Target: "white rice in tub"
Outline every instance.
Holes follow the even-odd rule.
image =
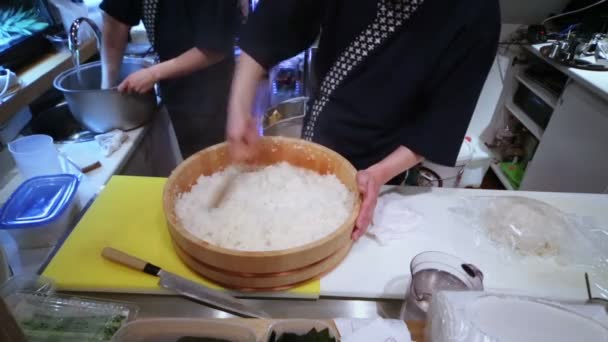
[[[348,218],[354,205],[355,195],[333,174],[324,175],[283,162],[251,172],[243,173],[235,178],[219,208],[210,208],[210,201],[223,183],[223,179],[236,170],[232,167],[208,176],[201,176],[189,192],[182,193],[176,201],[175,210],[185,229],[197,237],[213,245],[229,249],[244,251],[269,251],[286,249],[301,246],[322,239],[337,230]]]

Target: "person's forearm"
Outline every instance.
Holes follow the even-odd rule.
[[[415,153],[409,149],[403,146],[400,146],[388,156],[378,163],[371,166],[368,170],[373,174],[375,179],[381,184],[385,184],[395,177],[416,165],[422,161],[423,157]]]
[[[119,75],[125,48],[127,43],[130,27],[104,13],[103,18],[102,48],[100,52],[102,67],[102,81],[101,88],[104,89],[110,88],[116,85]]]
[[[175,78],[186,75],[199,70],[203,69],[221,61],[226,57],[225,53],[208,50],[201,50],[195,47],[188,50],[177,57],[152,66],[150,70],[157,81]]]
[[[246,113],[250,114],[254,103],[258,83],[260,82],[266,71],[265,69],[250,56],[243,51],[239,58],[232,84],[229,106],[229,113]]]

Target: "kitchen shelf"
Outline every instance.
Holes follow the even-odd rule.
[[[489,165],[497,177],[506,189],[512,191],[516,190],[501,169],[499,164],[495,162],[493,162]]]
[[[15,71],[21,82],[21,89],[16,93],[0,102],[0,125],[11,118],[11,117],[25,106],[29,105],[33,101],[53,86],[54,78],[62,72],[73,66],[71,53],[68,51],[61,51],[42,55],[38,61],[20,70]],[[94,40],[89,40],[84,44],[80,50],[80,56],[81,62],[87,60],[97,52],[96,44]]]
[[[551,107],[555,108],[557,105],[558,98],[552,93],[546,89],[541,85],[537,82],[531,79],[521,72],[515,75],[515,76],[519,82],[525,86],[531,91],[538,96]]]
[[[528,130],[532,134],[540,141],[545,130],[535,122],[522,110],[514,103],[513,103],[512,99],[505,102],[505,106],[513,116],[515,116]]]

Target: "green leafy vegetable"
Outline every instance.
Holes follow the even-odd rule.
[[[277,339],[275,331],[274,333],[273,331],[270,337],[269,342],[336,342],[335,338],[332,338],[330,334],[328,328],[321,331],[317,331],[316,329],[313,329],[304,335],[299,335],[292,333],[285,333],[281,335]]]

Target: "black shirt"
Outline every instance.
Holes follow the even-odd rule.
[[[160,81],[162,99],[171,110],[204,112],[206,107],[210,110],[224,106],[225,98],[217,103],[219,98],[215,96],[204,96],[210,93],[213,88],[222,85],[226,88],[224,92],[228,93],[231,76],[234,64],[233,53],[233,46],[238,23],[238,11],[236,0],[159,0],[157,10],[156,23],[154,31],[154,47],[162,62],[176,57],[194,47],[204,50],[220,51],[226,53],[227,57],[221,62],[204,69],[179,78]],[[143,0],[104,0],[100,6],[103,11],[117,20],[127,25],[133,26],[138,24],[143,17]]]
[[[269,0],[262,0],[250,18],[241,36],[240,47],[267,68],[307,48],[320,33],[316,73],[319,80],[325,78],[328,88],[322,85],[316,92],[317,103],[322,102],[320,113],[308,112],[306,120],[311,128],[309,138],[341,153],[359,169],[364,169],[381,160],[401,145],[437,163],[448,165],[454,164],[481,90],[495,56],[500,28],[499,4],[497,0]],[[368,42],[377,46],[369,51],[363,51]],[[362,58],[363,62],[357,63],[357,58]]]

